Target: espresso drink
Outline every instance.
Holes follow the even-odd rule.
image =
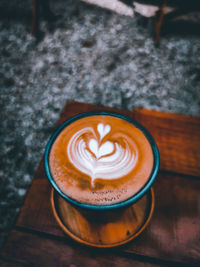
[[[142,131],[128,121],[114,116],[106,115],[92,115],[76,120],[64,128],[56,138],[50,150],[49,161],[51,174],[56,184],[65,195],[79,202],[95,205],[107,205],[114,204],[125,201],[140,191],[147,182],[151,174],[154,162],[154,158],[151,146]]]

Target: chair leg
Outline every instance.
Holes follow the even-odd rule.
[[[166,5],[166,0],[162,0],[164,1],[162,3],[159,11],[156,18],[155,26],[154,30],[155,34],[155,45],[159,45],[160,41],[160,36],[161,28],[163,24],[164,17]]]
[[[34,36],[38,36],[39,32],[39,28],[40,12],[40,8],[39,4],[40,6],[40,1],[38,0],[32,0],[32,19],[31,34]]]
[[[52,22],[56,21],[58,17],[51,11],[49,4],[49,0],[32,0],[32,19],[31,34],[36,37],[39,37],[40,33],[40,19],[42,15],[47,21]]]

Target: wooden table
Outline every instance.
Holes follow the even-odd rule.
[[[53,217],[50,205],[50,184],[45,176],[43,160],[38,168],[18,218],[6,241],[0,254],[0,266],[95,266],[152,266],[200,266],[200,178],[200,119],[198,118],[141,109],[136,109],[132,112],[108,108],[104,110],[119,111],[134,118],[143,124],[153,136],[159,148],[161,162],[159,174],[154,186],[156,199],[154,215],[146,230],[136,239],[122,247],[111,249],[98,249],[82,246],[71,239],[62,232]],[[102,109],[102,107],[69,101],[66,105],[62,113],[59,124],[73,115],[86,111]]]

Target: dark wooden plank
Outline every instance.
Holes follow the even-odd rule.
[[[156,199],[155,200],[155,209],[153,217],[145,232],[134,242],[128,244],[125,250],[134,253],[139,253],[139,254],[163,259],[191,264],[195,264],[200,263],[200,233],[199,229],[200,223],[200,183],[199,179],[191,180],[183,177],[160,174],[155,182],[154,187]]]
[[[170,260],[176,262],[183,262],[194,263],[200,260],[200,234],[199,230],[200,220],[200,196],[199,192],[200,188],[200,181],[197,179],[190,179],[177,176],[173,176],[162,173],[160,173],[154,186],[156,198],[155,211],[150,224],[140,237],[128,244],[123,250],[130,253],[161,259],[166,261]],[[49,202],[50,194],[49,182],[45,179],[38,179],[33,181],[32,187],[27,196],[25,204],[22,208],[21,212],[16,224],[19,227],[30,229],[49,234],[69,239],[61,230],[58,226],[53,216]]]
[[[23,267],[28,266],[27,264],[20,262],[13,261],[9,259],[3,259],[5,260],[1,259],[0,260],[0,266],[3,267]]]
[[[155,264],[141,261],[137,260],[132,257],[124,257],[116,254],[114,250],[101,250],[93,249],[86,247],[76,246],[76,244],[69,244],[63,240],[53,239],[31,233],[27,233],[19,231],[12,230],[2,251],[0,255],[2,259],[7,259],[18,262],[22,262],[22,266],[54,266],[58,267],[65,266],[75,267],[78,266],[96,267],[111,266],[121,266],[125,267],[134,266],[143,267],[145,266],[147,267],[162,266]],[[6,266],[13,266],[8,264]]]
[[[93,105],[94,104],[89,104],[72,101],[68,101],[65,106],[61,114],[61,115],[58,125],[71,117],[79,114],[85,112],[94,111],[92,110],[97,111],[102,110],[114,112],[119,112],[128,116],[133,117],[133,115],[132,111],[125,110],[108,107]]]
[[[200,177],[200,155],[199,151],[200,147],[200,118],[189,116],[167,113],[136,108],[134,111],[134,118],[148,129],[154,138],[158,146],[160,154],[160,169],[179,173],[189,175]]]
[[[55,235],[56,236],[66,237],[56,222],[53,216],[53,213],[51,209],[50,200],[50,193],[51,189],[50,184],[47,178],[45,179],[34,179],[32,183],[31,188],[28,193],[24,204],[21,209],[19,216],[16,223],[16,226],[21,227],[46,233]]]

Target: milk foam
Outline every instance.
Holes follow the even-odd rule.
[[[154,157],[150,143],[144,135],[142,131],[126,120],[114,116],[104,115],[92,115],[77,120],[70,124],[62,130],[54,142],[51,149],[49,157],[50,171],[55,182],[62,192],[67,196],[79,202],[84,203],[98,205],[108,205],[121,202],[132,197],[145,185],[151,175],[154,161]]]
[[[112,133],[110,136],[106,136],[111,132],[111,127],[109,124],[105,125],[102,123],[97,124],[97,129],[99,136],[96,135],[95,130],[91,127],[87,127],[80,130],[73,135],[70,140],[67,147],[67,155],[72,164],[80,171],[88,175],[91,179],[91,184],[94,188],[94,181],[98,178],[108,180],[117,179],[122,177],[128,174],[136,165],[138,156],[137,151],[133,151],[125,137],[123,139],[123,146],[117,141],[112,141]],[[86,134],[92,137],[86,141],[83,137]],[[108,137],[108,140],[103,141],[105,137]]]

